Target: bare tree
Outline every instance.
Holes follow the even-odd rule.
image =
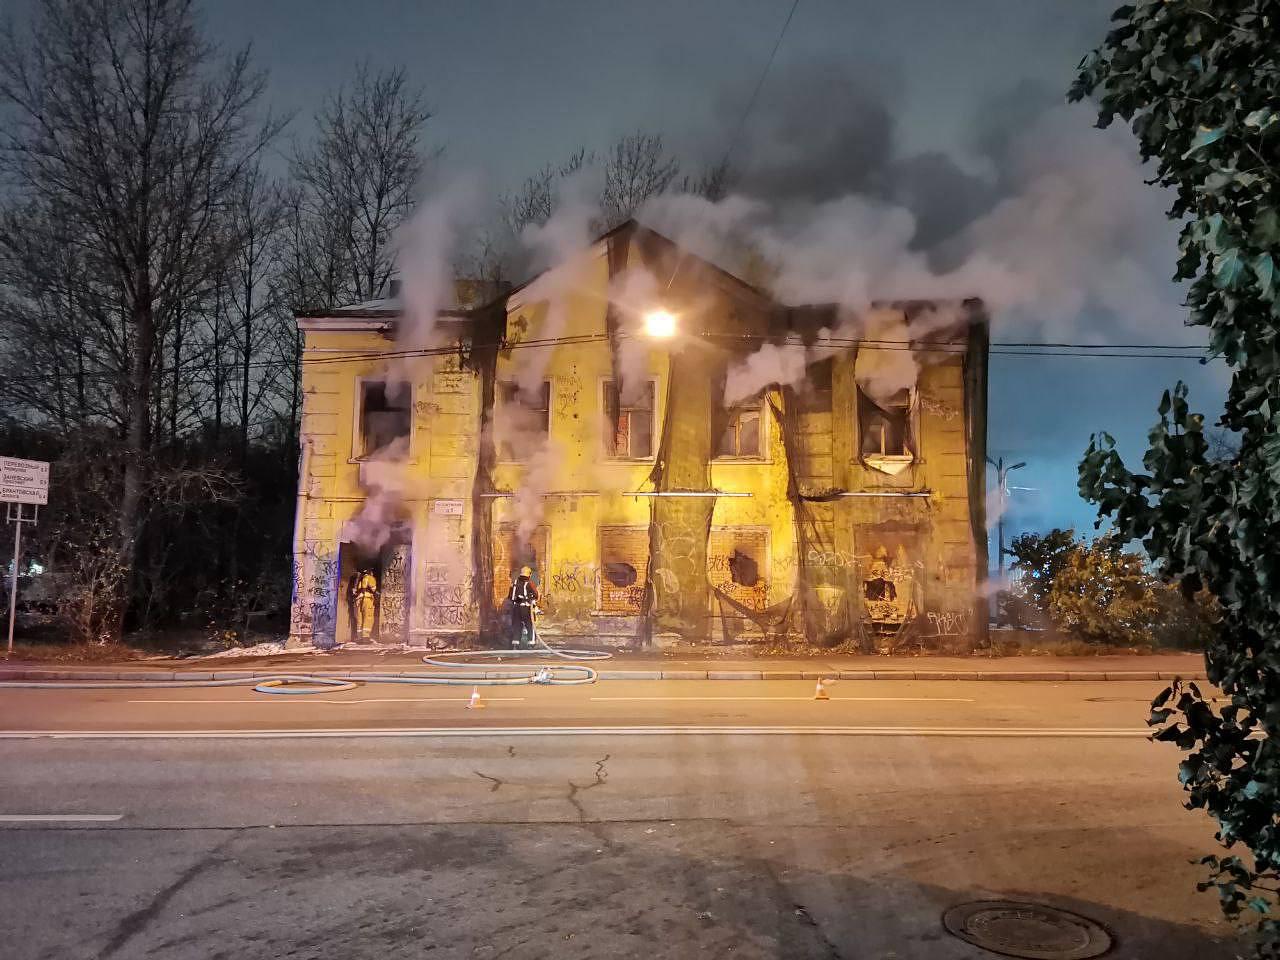
[[[278,123],[253,117],[265,81],[251,69],[247,49],[219,64],[215,50],[199,36],[192,0],[40,0],[29,35],[10,27],[0,43],[0,99],[11,107],[14,121],[0,137],[6,165],[29,200],[46,210],[59,232],[49,240],[66,243],[101,287],[113,291],[109,302],[126,362],[118,386],[122,399],[125,456],[117,526],[123,583],[113,631],[118,636],[127,606],[141,525],[153,435],[155,376],[162,333],[180,322],[190,304],[222,270],[234,246],[221,213],[251,164],[279,129]]]
[[[350,88],[343,86],[327,101],[317,116],[318,135],[313,145],[295,150],[292,165],[293,175],[301,189],[299,212],[306,214],[311,249],[318,245],[337,269],[331,284],[333,299],[364,300],[376,297],[394,271],[391,237],[413,206],[412,189],[423,169],[424,159],[420,146],[421,129],[431,116],[421,93],[409,87],[403,67],[371,75],[367,64],[362,64]]]
[[[696,178],[686,175],[682,181],[680,192],[699,196],[714,202],[724,199],[734,183],[734,173],[727,160],[722,160],[705,168]]]
[[[120,388],[129,359],[119,319],[119,300],[116,289],[93,274],[80,249],[64,236],[64,226],[45,203],[30,202],[0,214],[0,374],[0,405],[28,420],[48,419],[64,431],[88,422],[103,423],[123,434],[126,417]]]
[[[588,154],[584,148],[580,148],[558,165],[547,164],[539,171],[525,180],[517,190],[503,195],[499,201],[503,225],[511,236],[518,236],[526,226],[546,223],[554,211],[559,181],[576,173],[594,162],[594,155]]]
[[[230,344],[234,352],[240,463],[247,457],[253,421],[272,386],[278,371],[258,362],[273,331],[272,322],[281,309],[282,284],[278,282],[281,248],[281,234],[286,210],[279,187],[265,178],[260,168],[256,165],[247,171],[231,203],[232,230],[239,240],[228,266],[227,301],[231,311]]]
[[[601,199],[601,209],[607,226],[613,226],[634,215],[647,199],[666,191],[679,173],[679,161],[667,152],[661,135],[637,132],[621,137],[606,154],[604,162],[605,183]]]

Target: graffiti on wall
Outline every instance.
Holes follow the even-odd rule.
[[[293,572],[295,588],[294,602],[291,611],[290,634],[302,638],[309,638],[318,646],[332,645],[335,638],[339,569],[337,556],[309,541],[305,546],[303,555],[295,559]]]
[[[931,638],[939,638],[967,636],[971,632],[972,616],[971,611],[961,610],[950,610],[946,611],[928,611],[925,616],[923,626],[924,636]]]
[[[470,621],[472,594],[471,578],[467,576],[460,579],[456,571],[446,564],[433,562],[425,564],[422,570],[422,585],[419,591],[424,627],[428,629],[446,629],[467,626]]]
[[[627,616],[639,615],[643,604],[649,555],[649,531],[644,528],[620,527],[600,527],[600,544],[599,607],[603,612]],[[655,589],[660,589],[670,571],[654,571]]]
[[[556,378],[555,400],[556,412],[561,419],[569,419],[576,416],[582,392],[583,386],[575,365],[570,367],[569,372]]]
[[[560,566],[552,572],[547,585],[552,594],[563,596],[586,596],[593,599],[598,585],[598,568],[593,564],[581,562],[571,562]]]
[[[383,562],[380,607],[380,639],[384,642],[400,642],[407,636],[408,598],[407,572],[409,563],[409,545],[397,545],[388,548],[384,553]]]
[[[904,544],[898,543],[892,551],[888,545],[882,543],[874,547],[870,555],[860,558],[863,599],[868,619],[875,623],[886,626],[902,625],[911,615],[916,580],[914,566],[909,559]]]
[[[937,399],[922,393],[918,395],[920,408],[945,422],[951,422],[960,417],[961,412],[958,408],[948,405]]]
[[[747,529],[719,529],[711,531],[708,543],[707,568],[708,578],[715,589],[738,604],[752,610],[764,611],[768,605],[768,564],[767,551],[768,535],[766,531]]]
[[[815,569],[829,568],[840,569],[849,569],[856,565],[857,559],[853,553],[836,549],[810,547],[806,553],[805,563],[808,568]]]

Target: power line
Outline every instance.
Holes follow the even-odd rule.
[[[1195,360],[1201,362],[1208,360],[1203,348],[1192,345],[1148,343],[1099,344],[1089,343],[1017,341],[992,341],[987,352],[992,356]],[[512,342],[502,341],[473,344],[453,344],[434,347],[302,357],[299,362],[304,366],[403,360],[456,354],[477,349],[496,348],[501,352],[602,343],[609,340],[607,334],[584,334]],[[782,345],[842,347],[862,346],[880,350],[903,350],[918,353],[966,353],[969,346],[958,342],[919,343],[897,340],[820,337],[805,343],[797,340],[783,341]],[[236,363],[224,365],[206,363],[183,366],[182,375],[242,371],[246,366]],[[99,371],[76,375],[63,374],[68,382],[109,380],[125,376],[125,371]],[[287,370],[296,366],[293,360],[252,361],[248,366],[252,370]],[[705,334],[706,339],[731,339],[741,341],[776,342],[763,335],[733,334]],[[7,378],[8,382],[36,383],[57,379],[55,374],[34,374]]]
[[[773,64],[784,37],[801,0],[794,0],[786,19],[783,24],[767,61],[760,75],[732,136],[727,146],[721,162],[721,167],[727,167],[731,155],[743,131],[747,119],[753,108]]]

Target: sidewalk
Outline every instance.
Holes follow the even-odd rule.
[[[610,660],[593,663],[601,680],[772,680],[832,678],[859,680],[1092,681],[1206,680],[1203,656],[1191,652],[1138,656],[1054,657],[839,656],[783,657],[764,656],[684,657],[645,652],[619,652]],[[435,673],[440,669],[421,662],[425,651],[364,649],[327,652],[290,652],[271,656],[239,657],[164,658],[80,667],[0,660],[0,680],[207,680],[304,673],[320,675],[399,674]],[[484,668],[470,667],[468,674],[479,676]],[[522,664],[542,659],[526,656],[518,659]],[[486,658],[485,663],[517,661]]]

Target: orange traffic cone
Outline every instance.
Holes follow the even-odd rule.
[[[478,688],[478,686],[474,686],[468,702],[465,709],[481,709],[485,708],[486,704],[482,702]]]
[[[825,686],[826,682],[823,678],[819,678],[816,685],[815,693],[813,699],[816,701],[825,701],[830,699]]]

